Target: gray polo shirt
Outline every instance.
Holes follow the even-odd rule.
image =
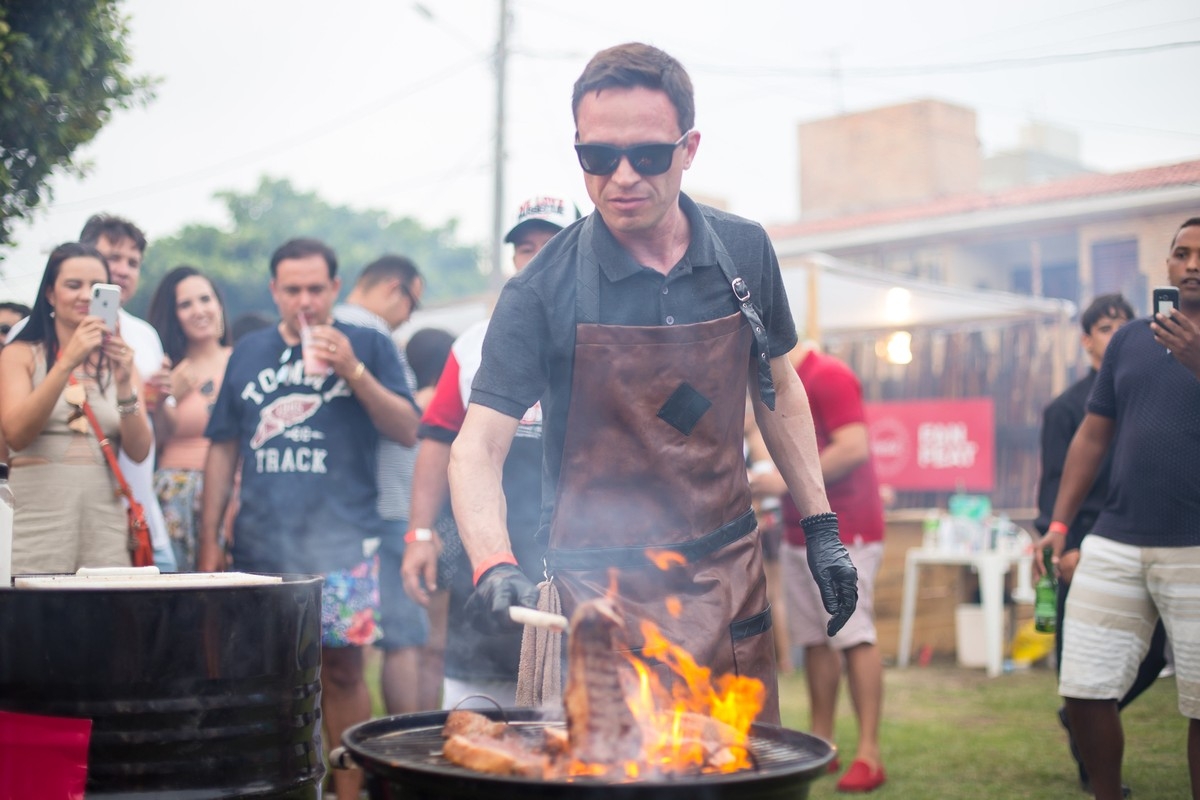
[[[715,245],[708,232],[709,226],[728,251],[740,277],[748,284],[753,302],[761,309],[772,358],[788,353],[797,344],[797,335],[773,246],[759,224],[697,203],[681,194],[680,204],[690,223],[692,239],[683,258],[665,275],[636,263],[611,235],[597,212],[558,233],[521,273],[509,280],[501,293],[484,342],[482,363],[472,385],[471,401],[518,419],[540,398],[544,412],[545,480],[543,491],[543,527],[548,524],[562,455],[573,366],[576,317],[576,266],[588,244],[584,233],[588,219],[592,220],[591,257],[599,264],[600,324],[642,326],[678,325],[709,321],[739,312],[737,301],[717,262]],[[729,368],[749,370],[755,354],[748,349],[745,362]]]

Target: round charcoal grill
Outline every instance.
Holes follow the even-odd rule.
[[[619,800],[713,800],[728,798],[739,800],[807,799],[811,783],[823,774],[834,755],[833,747],[817,737],[775,726],[756,724],[751,727],[750,747],[756,767],[735,773],[709,774],[622,783],[603,782],[593,779],[556,780],[490,775],[460,767],[442,758],[442,729],[449,712],[437,711],[381,718],[354,726],[343,734],[343,743],[349,759],[365,770],[370,800],[463,800],[479,798],[516,800],[613,798]],[[478,711],[494,720],[505,720],[534,739],[540,728],[564,725],[561,719],[548,718],[543,710],[521,709]]]

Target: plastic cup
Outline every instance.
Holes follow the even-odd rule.
[[[305,375],[327,375],[329,371],[329,365],[313,343],[311,329],[304,315],[300,313],[298,317],[300,328],[300,334],[302,353],[303,367]]]

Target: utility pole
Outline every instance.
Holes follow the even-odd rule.
[[[496,91],[494,151],[493,221],[491,243],[490,288],[498,294],[504,282],[502,266],[504,211],[505,135],[505,98],[508,27],[509,23],[508,0],[499,0],[500,15],[498,36],[495,55]]]

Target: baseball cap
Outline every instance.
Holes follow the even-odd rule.
[[[582,217],[578,207],[568,199],[552,195],[538,195],[525,200],[520,206],[515,223],[504,238],[504,243],[512,243],[518,232],[525,226],[532,223],[545,223],[561,230]]]

